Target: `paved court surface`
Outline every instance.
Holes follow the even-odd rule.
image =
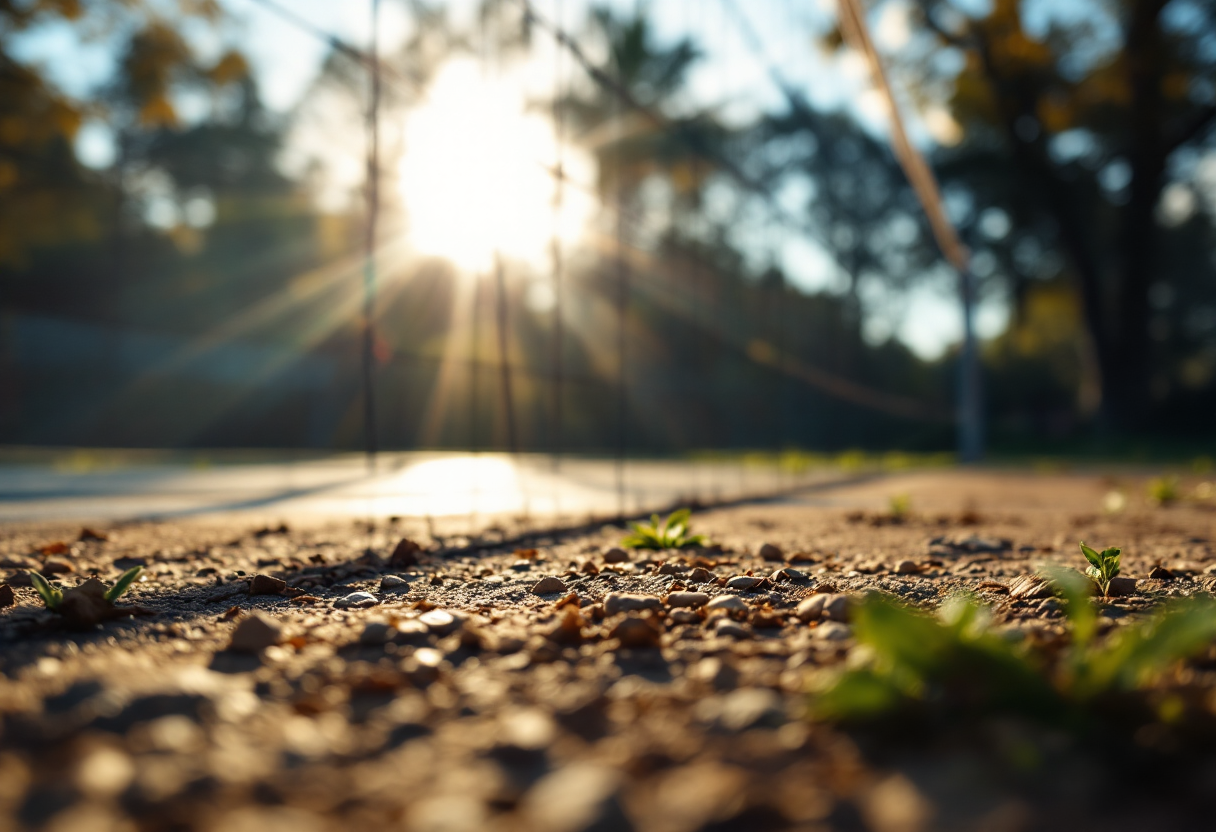
[[[347,517],[526,518],[549,521],[630,514],[688,501],[713,502],[775,493],[798,486],[841,479],[838,468],[794,474],[777,468],[732,462],[628,461],[620,471],[612,459],[565,458],[557,466],[549,456],[421,452],[380,454],[373,471],[361,455],[349,454],[314,459],[217,464],[157,461],[153,458],[99,466],[48,462],[0,463],[0,522],[60,520],[106,520],[215,518],[229,515],[264,516],[299,522]]]

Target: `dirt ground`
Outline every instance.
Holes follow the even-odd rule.
[[[976,730],[845,731],[807,719],[807,684],[816,673],[848,661],[856,649],[845,613],[796,614],[805,599],[881,590],[931,610],[950,594],[967,589],[992,604],[997,626],[1062,632],[1060,605],[1052,598],[1010,597],[1011,586],[1046,560],[1083,566],[1076,542],[1124,547],[1124,571],[1136,584],[1104,607],[1103,623],[1112,628],[1171,596],[1208,592],[1216,581],[1216,499],[1152,507],[1140,475],[939,471],[886,477],[770,502],[699,512],[692,523],[713,545],[679,552],[611,552],[622,535],[618,528],[469,552],[407,524],[250,528],[199,522],[95,526],[83,537],[80,525],[9,526],[0,530],[0,576],[14,589],[0,616],[0,829],[288,831],[358,829],[690,832],[694,830],[1075,830],[1210,829],[1216,758],[1183,754],[1157,736],[1129,738],[1133,753],[1112,760],[1069,737],[1004,722]],[[25,573],[36,568],[68,588],[93,575],[107,582],[138,563],[144,574],[121,601],[139,614],[76,631],[43,609]],[[891,499],[906,494],[907,515],[891,516]]]

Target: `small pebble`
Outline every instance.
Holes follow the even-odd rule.
[[[231,651],[255,653],[278,643],[281,639],[282,629],[278,622],[259,613],[255,612],[242,619],[233,632],[229,646]]]
[[[824,617],[836,621],[844,622],[849,620],[850,616],[850,602],[847,596],[839,594],[829,596],[823,608]]]
[[[359,639],[359,643],[365,645],[382,645],[386,643],[394,633],[394,628],[385,622],[377,621],[366,623],[361,633]]]
[[[672,622],[678,624],[698,624],[701,620],[700,616],[692,610],[688,609],[674,609],[667,618]]]
[[[849,616],[849,602],[846,595],[819,593],[801,602],[795,610],[795,617],[804,622],[808,622],[823,618],[839,621],[847,621]]]
[[[603,557],[604,562],[609,564],[622,563],[630,561],[630,556],[624,549],[617,547],[613,547],[604,552]]]
[[[764,579],[751,576],[739,575],[729,579],[726,584],[728,588],[746,591],[752,589],[761,583]]]
[[[817,638],[830,641],[838,641],[845,640],[851,637],[851,630],[847,625],[836,622],[829,621],[821,624],[813,630],[814,634]]]
[[[0,608],[11,606],[15,605],[15,593],[12,587],[7,584],[0,584]]]
[[[698,592],[675,592],[667,596],[667,605],[674,608],[699,608],[709,602],[710,598],[706,593]]]
[[[735,596],[720,596],[711,600],[706,606],[707,609],[713,611],[721,610],[729,612],[745,612],[748,608],[747,604],[741,599]]]
[[[333,602],[333,606],[338,609],[365,608],[377,605],[379,602],[377,598],[369,592],[361,591],[357,591],[337,599]]]
[[[715,626],[715,633],[720,636],[725,636],[740,639],[751,638],[752,632],[748,626],[738,623],[728,618],[720,618]]]
[[[426,611],[419,617],[418,621],[425,625],[431,633],[439,635],[447,635],[460,629],[466,620],[463,615],[440,609]]]
[[[575,762],[556,768],[544,777],[524,795],[519,810],[524,820],[522,828],[535,832],[603,832],[632,829],[633,825],[624,813],[616,796],[622,779],[621,773],[610,767],[584,762]],[[475,825],[459,827],[473,829]]]
[[[822,616],[824,603],[829,596],[822,594],[817,594],[800,602],[795,609],[795,616],[801,621],[808,623],[812,621],[817,620]]]
[[[913,561],[905,559],[898,562],[893,569],[894,574],[905,575],[918,574],[921,568]]]
[[[644,648],[657,646],[659,641],[659,632],[648,620],[635,616],[630,616],[623,619],[612,629],[610,636],[619,640],[622,647],[631,648]]]
[[[409,582],[399,576],[393,575],[386,575],[381,580],[379,589],[381,593],[409,586]]]
[[[248,595],[277,595],[282,593],[287,587],[286,581],[268,575],[256,574],[249,583]]]
[[[716,576],[710,571],[701,567],[696,567],[685,575],[684,579],[691,583],[708,583],[716,580]]]
[[[780,696],[775,692],[766,688],[741,688],[724,696],[718,721],[721,726],[732,731],[741,731],[763,724],[774,726],[780,724],[786,720]]]
[[[646,610],[656,610],[660,608],[661,602],[659,598],[655,596],[617,593],[609,593],[604,599],[604,612],[610,616],[623,612],[636,612]]]
[[[556,577],[548,576],[537,582],[530,590],[533,594],[540,595],[555,593],[563,593],[567,592],[567,587],[565,583]]]
[[[771,543],[766,542],[760,547],[759,552],[760,557],[767,561],[783,561],[785,557],[783,550],[779,547]]]
[[[719,657],[708,657],[702,659],[689,670],[692,678],[700,680],[709,684],[718,690],[728,690],[737,686],[740,678],[740,672],[728,661]]]

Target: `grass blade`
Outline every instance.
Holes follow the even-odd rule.
[[[142,570],[143,566],[135,566],[123,573],[112,587],[104,593],[104,599],[112,603],[120,597],[138,577]]]
[[[29,571],[31,583],[42,599],[47,609],[53,611],[57,610],[59,603],[62,599],[62,593],[57,589],[51,586],[45,577],[36,571]]]

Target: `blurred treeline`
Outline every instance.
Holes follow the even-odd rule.
[[[224,10],[205,0],[165,3],[0,0],[0,443],[66,445],[360,447],[359,346],[364,210],[357,183],[336,195],[326,167],[342,152],[359,164],[367,80],[357,60],[336,49],[293,112],[273,114],[262,105],[256,76],[238,49],[200,49],[190,31],[226,31]],[[623,213],[606,212],[599,237],[563,256],[563,336],[556,341],[552,311],[530,301],[552,278],[545,267],[507,263],[508,352],[518,444],[525,449],[608,450],[621,442],[617,310],[626,284],[624,441],[632,451],[671,452],[710,447],[943,448],[952,444],[953,354],[925,363],[894,339],[865,338],[866,322],[923,283],[951,281],[887,146],[846,111],[822,111],[789,86],[784,108],[746,125],[726,123],[712,107],[689,107],[685,87],[700,54],[696,42],[660,42],[646,19],[600,11],[576,28],[606,71],[667,120],[611,129],[622,107],[585,77],[550,106],[598,163],[598,186]],[[905,5],[912,36],[894,59],[938,143],[932,157],[986,296],[1007,298],[1013,311],[1008,331],[984,346],[991,440],[1010,448],[1115,436],[1212,437],[1216,407],[1216,277],[1214,273],[1216,13],[1209,2],[1113,2],[1034,31],[1018,1],[995,0],[984,15],[929,0]],[[377,349],[379,439],[385,447],[503,447],[507,445],[494,280],[467,281],[444,261],[394,257],[396,235],[408,225],[394,187],[384,186]],[[805,222],[840,273],[834,290],[805,294],[740,238],[757,199],[721,166],[723,158],[774,194],[795,180],[806,184]],[[414,29],[385,65],[422,87],[446,59],[482,49],[477,37],[495,34],[498,54],[523,55],[543,35],[521,18],[518,3],[489,3],[476,32],[456,31],[442,6],[411,2]],[[48,24],[84,27],[115,44],[117,71],[85,97],[57,89],[46,68],[20,60],[20,39]],[[78,129],[104,123],[116,149],[108,165],[86,167],[73,151]],[[419,103],[416,93],[390,85],[383,106],[387,122]],[[840,48],[827,27],[807,36],[807,50]],[[321,137],[311,158],[292,142],[304,131]],[[335,147],[325,131],[344,126],[347,146]]]

